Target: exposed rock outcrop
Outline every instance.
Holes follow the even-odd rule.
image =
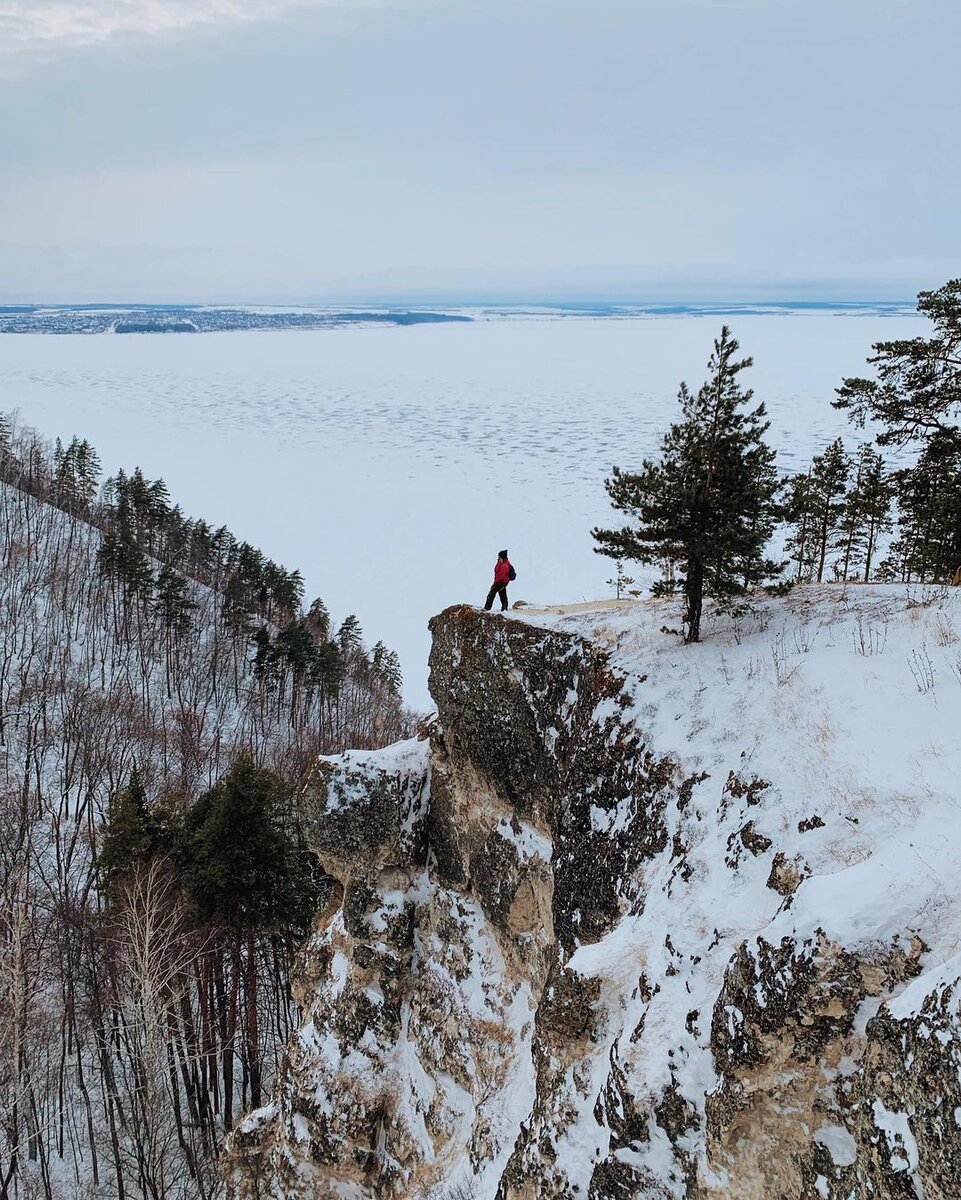
[[[431,1197],[512,1200],[655,1198],[793,1200],[956,1196],[961,1172],[961,955],[950,955],[961,935],[959,795],[948,786],[958,755],[924,774],[924,811],[898,774],[919,745],[911,718],[876,772],[863,758],[857,729],[842,743],[829,729],[842,712],[824,699],[820,664],[805,660],[812,621],[837,643],[865,611],[847,612],[832,598],[814,611],[782,609],[785,621],[804,621],[796,672],[783,669],[783,629],[774,642],[774,671],[762,675],[755,656],[771,615],[693,652],[663,638],[655,604],[551,619],[533,611],[507,619],[458,606],[432,620],[431,688],[439,713],[423,740],[322,761],[302,803],[310,840],[332,880],[331,901],[303,952],[295,990],[304,1012],[273,1100],[236,1129],[224,1160],[232,1200]],[[871,618],[894,621],[907,611],[901,592],[865,592]],[[877,664],[847,651],[846,675],[868,674],[883,689]],[[926,737],[940,718],[923,711]]]

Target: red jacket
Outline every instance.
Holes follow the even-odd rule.
[[[510,581],[510,565],[509,560],[502,560],[498,558],[494,570],[494,586],[506,584]]]

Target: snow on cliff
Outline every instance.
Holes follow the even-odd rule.
[[[313,844],[335,882],[331,906],[305,950],[299,987],[306,1020],[273,1106],[249,1117],[225,1161],[232,1194],[287,1197],[476,1197],[480,1200],[647,1197],[841,1198],[955,1195],[961,1156],[961,590],[831,585],[760,603],[752,615],[712,620],[703,644],[685,647],[670,631],[676,609],[666,602],[622,602],[489,616],[463,606],[434,618],[431,687],[439,712],[428,742],[324,762],[304,802]]]

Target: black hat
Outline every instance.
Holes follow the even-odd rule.
[[[506,559],[508,556],[508,552],[506,549],[499,551],[499,557]]]

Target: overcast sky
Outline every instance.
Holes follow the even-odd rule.
[[[961,6],[950,0],[202,0],[0,0],[0,299],[257,300],[663,297],[908,297],[961,272],[961,90],[957,86]]]

